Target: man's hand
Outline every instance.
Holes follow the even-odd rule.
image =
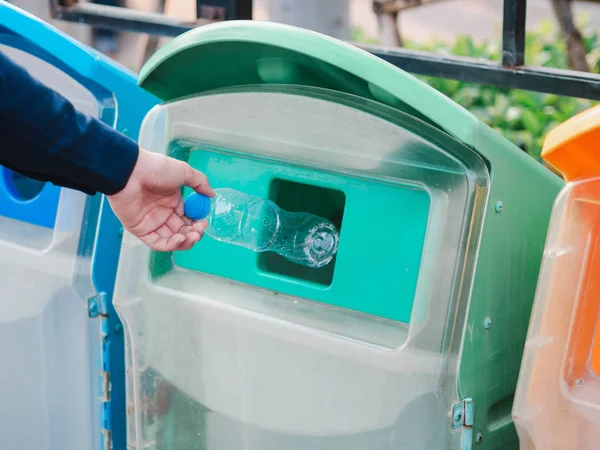
[[[138,159],[128,183],[122,191],[108,198],[114,212],[127,230],[151,248],[157,251],[165,252],[189,249],[201,239],[207,226],[206,221],[194,222],[185,216],[180,188],[185,185],[200,193],[211,197],[215,195],[205,175],[191,167],[187,163],[140,149]]]

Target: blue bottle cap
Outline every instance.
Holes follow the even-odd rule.
[[[205,219],[209,215],[211,208],[211,199],[204,195],[194,192],[193,191],[186,199],[184,203],[184,212],[186,216],[195,221]]]

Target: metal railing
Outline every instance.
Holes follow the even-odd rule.
[[[432,53],[412,51],[402,48],[386,48],[378,46],[354,44],[411,73],[514,89],[520,89],[595,100],[600,100],[600,75],[590,73],[541,67],[525,66],[525,36],[526,0],[504,0],[503,39],[502,61],[498,62],[464,57],[440,55]],[[157,13],[146,13],[123,8],[79,3],[75,0],[49,0],[53,18],[86,24],[96,27],[174,37],[197,26],[221,20],[242,19],[252,19],[252,0],[197,0],[198,19],[194,22],[188,23]]]

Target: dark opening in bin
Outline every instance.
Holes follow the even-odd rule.
[[[346,199],[345,195],[342,191],[311,185],[280,179],[274,179],[270,188],[270,199],[283,209],[292,212],[307,212],[330,220],[340,231],[342,223]],[[265,271],[328,286],[332,284],[336,261],[336,257],[327,265],[319,269],[306,267],[289,261],[281,256],[274,253],[264,253],[259,255],[259,266]]]
[[[35,180],[7,169],[3,169],[6,170],[4,180],[5,180],[6,188],[12,197],[19,201],[30,201],[36,198],[42,191],[46,183],[41,181]]]

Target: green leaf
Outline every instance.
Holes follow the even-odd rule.
[[[506,111],[510,106],[511,105],[511,101],[509,97],[505,94],[503,93],[498,93],[495,98],[495,108],[500,112]]]
[[[468,108],[473,105],[473,104],[478,97],[479,93],[479,89],[475,87],[463,87],[458,89],[451,98],[457,103],[463,107]]]
[[[533,109],[541,109],[542,103],[539,94],[533,92],[527,91],[518,90],[514,90],[510,92],[510,100],[511,104],[525,107]]]
[[[460,35],[457,39],[453,49],[453,54],[461,56],[475,56],[476,50],[475,46],[471,37],[470,36]]]
[[[540,132],[542,127],[541,123],[539,119],[534,112],[528,109],[521,109],[521,120],[526,130],[533,136],[538,136]]]
[[[485,108],[475,108],[470,110],[471,113],[481,121],[489,125],[493,124],[495,119],[494,115],[487,109]]]

